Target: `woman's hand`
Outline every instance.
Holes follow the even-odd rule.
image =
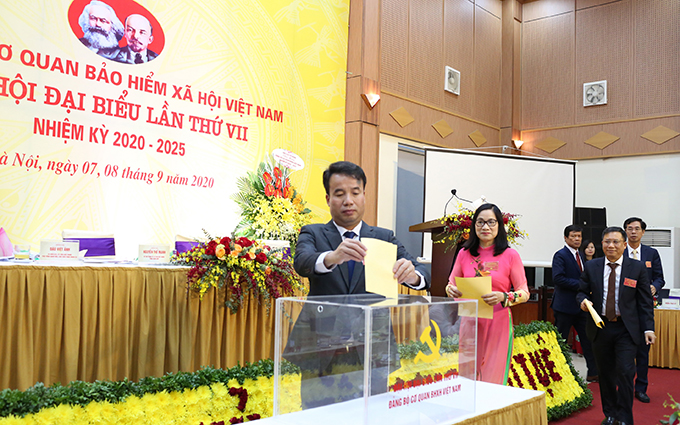
[[[448,297],[461,298],[462,294],[458,289],[457,287],[450,283],[449,283],[446,288],[446,293]]]
[[[492,292],[484,295],[483,294],[482,298],[487,305],[493,306],[497,304],[502,303],[505,297],[503,292],[495,291]]]

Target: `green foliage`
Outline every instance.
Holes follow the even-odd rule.
[[[425,354],[431,354],[431,350],[427,344],[417,341],[411,341],[407,340],[402,344],[398,344],[398,351],[400,358],[405,360],[414,359],[421,350]],[[440,352],[441,353],[452,353],[458,351],[458,335],[443,337]]]
[[[246,379],[256,379],[261,376],[272,377],[274,373],[274,364],[272,360],[267,359],[243,366],[238,365],[226,370],[206,366],[193,373],[183,372],[169,373],[161,377],[146,377],[135,383],[127,379],[120,381],[97,381],[90,383],[79,381],[73,381],[65,387],[57,383],[47,387],[42,383],[38,383],[24,391],[10,389],[6,389],[0,392],[0,417],[6,417],[12,415],[22,417],[28,414],[36,413],[42,409],[65,404],[85,406],[91,402],[96,401],[121,402],[132,395],[140,397],[148,393],[171,392],[176,391],[180,392],[220,382],[226,385],[235,378],[242,386]],[[298,374],[300,369],[285,360],[282,364],[282,374]]]
[[[592,405],[593,397],[592,392],[587,388],[587,384],[574,368],[568,345],[554,325],[548,322],[540,321],[534,321],[528,324],[521,324],[514,327],[514,333],[516,338],[540,332],[555,333],[562,352],[572,374],[583,391],[581,395],[572,401],[547,409],[548,421],[556,420],[570,415],[576,411]]]

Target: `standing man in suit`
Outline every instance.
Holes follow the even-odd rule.
[[[299,275],[309,278],[310,285],[309,296],[366,294],[365,277],[363,261],[367,247],[361,242],[361,238],[377,238],[397,245],[397,258],[392,270],[397,281],[414,289],[429,289],[429,275],[426,269],[414,260],[390,230],[371,226],[364,222],[366,175],[360,167],[350,162],[341,161],[331,164],[323,174],[323,182],[332,220],[325,224],[310,224],[301,229],[294,257],[294,266]],[[364,314],[355,308],[339,306],[321,306],[305,304],[288,339],[284,354],[285,358],[301,368],[301,400],[304,409],[357,398],[363,394],[363,382],[350,382],[335,369],[342,364],[341,370],[358,372],[350,375],[360,376],[365,363],[363,345]],[[388,348],[396,346],[388,310],[373,315],[372,347],[376,355],[370,360],[372,371],[370,394],[379,394],[387,391],[388,374],[399,364],[397,351]],[[334,301],[339,304],[351,301],[348,296],[346,301],[339,297]]]
[[[312,224],[302,228],[296,248],[294,263],[295,270],[310,281],[310,296],[317,295],[366,294],[363,260],[366,254],[366,247],[359,240],[364,237],[381,239],[397,245],[397,260],[393,267],[394,278],[399,282],[414,289],[429,289],[429,275],[426,269],[415,260],[395,237],[391,230],[370,226],[364,222],[366,176],[363,170],[355,164],[345,161],[332,163],[323,174],[323,182],[326,193],[326,200],[330,210],[332,220],[325,224]]]
[[[586,324],[589,316],[581,310],[576,298],[579,289],[580,279],[585,261],[579,249],[582,239],[582,228],[577,225],[570,225],[564,228],[565,246],[554,254],[552,262],[552,272],[553,282],[555,287],[551,305],[554,312],[555,324],[563,339],[567,340],[570,331],[573,325],[580,340],[587,366],[587,382],[598,382],[598,371],[591,344],[586,335]]]
[[[656,339],[654,332],[654,319],[649,279],[643,263],[631,259],[625,255],[627,235],[621,227],[609,227],[603,231],[603,249],[606,257],[594,259],[586,263],[577,298],[582,310],[587,311],[589,303],[597,313],[602,315],[604,325],[600,330],[592,320],[588,321],[586,331],[593,344],[593,348],[599,371],[599,381],[603,411],[605,418],[601,425],[618,425],[633,424],[633,384],[635,372],[635,358],[638,345],[653,344]]]
[[[627,253],[630,258],[641,261],[647,272],[651,286],[650,287],[652,296],[656,295],[665,284],[661,260],[658,251],[651,247],[641,244],[641,239],[646,230],[646,224],[640,217],[631,217],[624,221],[624,228],[628,238]],[[636,357],[636,365],[635,398],[645,403],[649,403],[651,398],[647,395],[648,377],[649,345],[639,345]]]
[[[125,22],[125,30],[124,35],[128,45],[121,49],[114,60],[122,63],[137,64],[145,63],[155,59],[158,55],[147,47],[153,42],[153,29],[148,19],[142,15],[136,14],[129,15]]]

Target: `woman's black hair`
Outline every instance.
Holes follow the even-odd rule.
[[[595,248],[595,252],[593,255],[593,259],[598,257],[598,254],[597,247],[594,242],[594,241],[588,239],[584,239],[579,249],[583,255],[584,259],[585,257],[585,250],[588,246],[588,245],[592,243],[593,244]]]
[[[503,216],[499,208],[494,204],[487,203],[479,206],[473,215],[469,238],[462,247],[466,249],[470,252],[472,256],[479,256],[479,251],[480,241],[476,232],[476,222],[481,212],[485,210],[492,210],[497,221],[498,231],[497,235],[494,241],[494,256],[499,256],[509,247],[507,239],[507,234],[504,223]]]

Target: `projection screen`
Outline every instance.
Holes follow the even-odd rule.
[[[549,267],[554,253],[564,245],[563,233],[564,227],[572,223],[575,200],[575,161],[570,161],[456,150],[425,149],[425,183],[424,215],[425,221],[443,217],[445,205],[451,196],[451,190],[456,189],[459,197],[472,201],[484,196],[488,202],[498,205],[501,211],[520,214],[520,228],[528,232],[528,238],[521,240],[521,246],[513,246],[520,254],[525,266]],[[460,202],[463,207],[471,208],[471,204],[454,199],[448,204],[447,214],[455,212],[457,208],[456,202]],[[431,258],[431,240],[427,234],[424,240],[423,255]]]

